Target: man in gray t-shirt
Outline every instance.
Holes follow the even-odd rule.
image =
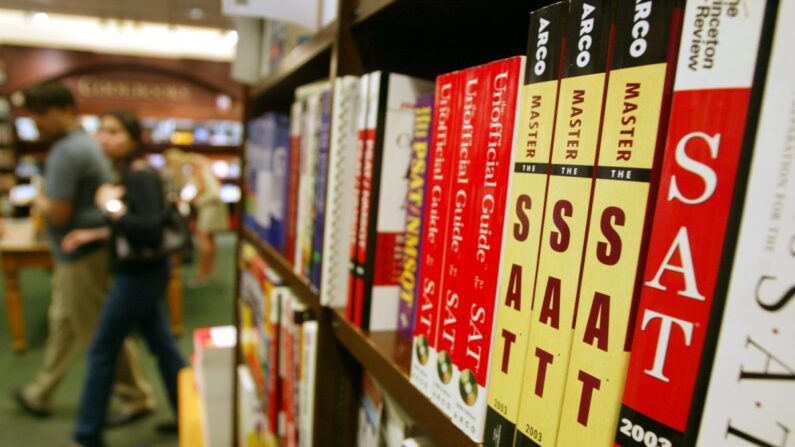
[[[102,153],[97,143],[90,138],[81,128],[77,127],[67,132],[54,144],[47,157],[45,172],[46,198],[51,202],[60,202],[72,207],[71,218],[64,222],[48,221],[48,231],[51,237],[54,254],[59,261],[66,262],[77,260],[89,253],[103,248],[102,244],[87,244],[68,254],[61,249],[62,238],[75,228],[93,228],[105,226],[104,216],[94,203],[94,195],[99,185],[110,181],[111,171],[109,163]]]
[[[87,245],[67,254],[62,248],[62,240],[70,230],[78,228],[95,228],[105,225],[102,213],[94,204],[94,196],[99,185],[110,180],[111,169],[99,146],[79,127],[74,97],[62,84],[46,84],[29,89],[25,94],[26,106],[38,128],[41,138],[52,143],[45,167],[46,194],[37,198],[33,204],[45,218],[55,259],[53,277],[53,293],[49,313],[49,333],[44,350],[44,364],[32,383],[16,391],[14,397],[23,409],[38,416],[49,416],[52,394],[66,373],[78,348],[87,344],[91,339],[110,286],[110,262],[107,247],[102,244]],[[115,420],[126,421],[151,412],[154,406],[154,399],[151,387],[143,375],[133,342],[127,339],[116,372],[116,393],[125,401],[120,407],[121,415],[114,416]]]

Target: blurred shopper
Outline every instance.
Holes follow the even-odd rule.
[[[102,228],[106,221],[94,202],[94,196],[98,186],[110,178],[110,166],[97,144],[78,125],[75,101],[70,91],[60,84],[54,83],[34,87],[25,92],[25,104],[38,128],[42,140],[53,143],[46,160],[45,177],[45,195],[37,198],[33,205],[46,221],[54,258],[53,295],[49,310],[49,333],[44,349],[44,364],[32,383],[16,391],[13,396],[23,409],[32,414],[43,417],[50,415],[52,395],[65,375],[78,348],[89,343],[110,287],[109,253],[105,242],[95,241],[81,245],[78,249],[66,251],[61,248],[64,236],[72,230]],[[142,372],[132,340],[124,341],[116,373],[116,394],[122,397],[124,403],[111,422],[122,423],[150,413],[154,407],[153,393]]]
[[[103,445],[102,431],[110,397],[115,366],[125,338],[137,329],[156,359],[174,414],[177,410],[177,373],[185,364],[169,327],[163,301],[170,275],[171,263],[168,255],[157,256],[123,257],[118,250],[120,240],[129,245],[133,253],[159,253],[162,245],[164,214],[166,207],[163,183],[157,173],[144,161],[141,140],[141,125],[130,112],[116,111],[103,114],[97,138],[119,174],[120,183],[100,185],[94,201],[105,212],[112,228],[73,231],[64,238],[63,247],[68,252],[76,251],[97,240],[110,239],[114,255],[115,280],[89,351],[88,370],[76,426],[73,445],[91,447]],[[176,432],[176,422],[169,422],[158,427]]]
[[[214,264],[217,251],[215,240],[216,233],[227,230],[229,222],[229,216],[227,205],[221,200],[221,185],[218,179],[213,175],[211,162],[207,157],[197,154],[186,154],[178,150],[169,150],[166,155],[167,164],[176,172],[175,177],[180,178],[186,193],[186,199],[192,203],[196,209],[197,214],[195,230],[199,245],[200,260],[196,276],[189,281],[188,285],[192,287],[199,287],[207,283],[214,274]]]

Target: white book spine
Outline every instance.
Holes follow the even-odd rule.
[[[372,114],[368,109],[368,126],[375,128],[380,111],[378,106],[385,107],[384,129],[378,129],[376,133],[383,132],[382,147],[375,150],[381,154],[380,181],[378,185],[372,184],[373,188],[378,188],[377,216],[375,216],[375,228],[369,228],[369,232],[376,231],[378,244],[374,247],[367,247],[379,251],[378,259],[388,259],[380,252],[391,251],[390,262],[397,261],[396,268],[402,265],[402,241],[405,233],[406,217],[406,200],[408,188],[408,173],[412,155],[411,146],[414,121],[414,106],[421,95],[433,92],[435,83],[398,74],[377,72],[376,77],[388,76],[388,83],[378,82],[376,87],[371,87],[371,104],[375,107]],[[369,326],[369,330],[393,330],[397,328],[400,287],[396,280],[394,284],[372,287]],[[380,88],[385,85],[387,89],[385,104],[379,104]],[[374,270],[384,266],[377,263],[369,267]],[[368,213],[372,214],[375,210],[371,209]],[[379,244],[390,241],[383,246]]]
[[[302,339],[302,368],[303,372],[302,377],[300,403],[300,429],[299,442],[301,446],[309,447],[313,445],[313,440],[315,397],[315,391],[318,345],[318,321],[305,321],[302,326],[302,330],[303,334]]]
[[[792,302],[795,297],[795,81],[795,26],[795,1],[780,1],[778,10],[769,64],[738,238],[720,331],[697,442],[697,446],[790,446],[795,440],[792,432],[795,428],[795,388],[791,385],[795,372],[795,306]]]
[[[355,192],[355,181],[357,165],[357,124],[356,119],[359,106],[359,78],[352,76],[346,76],[335,80],[332,116],[332,124],[329,159],[329,166],[324,235],[322,255],[322,267],[320,295],[322,306],[341,307],[346,303],[348,291],[348,272],[345,268],[348,264],[352,232],[348,231],[354,224],[355,200],[351,200]]]
[[[297,98],[291,107],[290,126],[291,145],[294,138],[299,138],[299,144],[297,148],[293,147],[293,150],[299,150],[298,163],[298,190],[296,200],[298,202],[293,204],[296,208],[295,227],[295,235],[293,259],[294,261],[293,268],[296,273],[300,273],[300,268],[303,264],[301,261],[302,256],[301,243],[305,226],[301,224],[303,217],[302,213],[304,200],[301,193],[301,184],[303,175],[304,151],[304,144],[301,140],[303,137],[303,118],[305,105],[303,99]]]

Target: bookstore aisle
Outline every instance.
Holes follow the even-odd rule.
[[[19,410],[15,402],[7,397],[7,392],[28,381],[40,368],[43,354],[42,350],[47,331],[47,312],[51,290],[49,273],[42,269],[28,269],[21,274],[21,290],[26,299],[25,315],[28,332],[29,349],[23,356],[16,355],[9,347],[11,342],[6,322],[5,306],[0,311],[0,368],[4,372],[0,377],[0,389],[3,393],[0,403],[0,446],[6,447],[21,446],[40,447],[65,445],[74,428],[74,422],[85,375],[85,357],[83,353],[75,359],[74,366],[66,376],[55,397],[53,416],[45,420],[32,418]],[[230,324],[234,319],[229,303],[234,292],[234,258],[236,239],[235,234],[227,233],[219,237],[216,278],[207,287],[184,290],[184,335],[178,339],[180,350],[187,360],[194,351],[192,334],[195,329]],[[150,446],[177,447],[179,443],[177,437],[170,435],[158,435],[154,425],[170,416],[165,393],[159,380],[157,367],[152,356],[142,355],[145,371],[154,384],[158,405],[155,414],[131,425],[107,431],[108,445],[123,447]],[[187,281],[195,272],[195,264],[182,270],[183,281]],[[142,354],[147,348],[139,341]],[[0,286],[5,286],[4,280],[0,280]]]

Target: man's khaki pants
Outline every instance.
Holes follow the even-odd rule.
[[[111,279],[109,253],[101,249],[70,262],[55,262],[52,300],[49,310],[49,333],[44,350],[44,364],[33,382],[23,389],[24,397],[39,408],[49,409],[53,393],[64,377],[76,353],[90,342],[109,291]],[[116,394],[121,396],[134,408],[154,408],[154,396],[150,385],[144,376],[133,339],[127,338],[119,357],[114,388]]]

